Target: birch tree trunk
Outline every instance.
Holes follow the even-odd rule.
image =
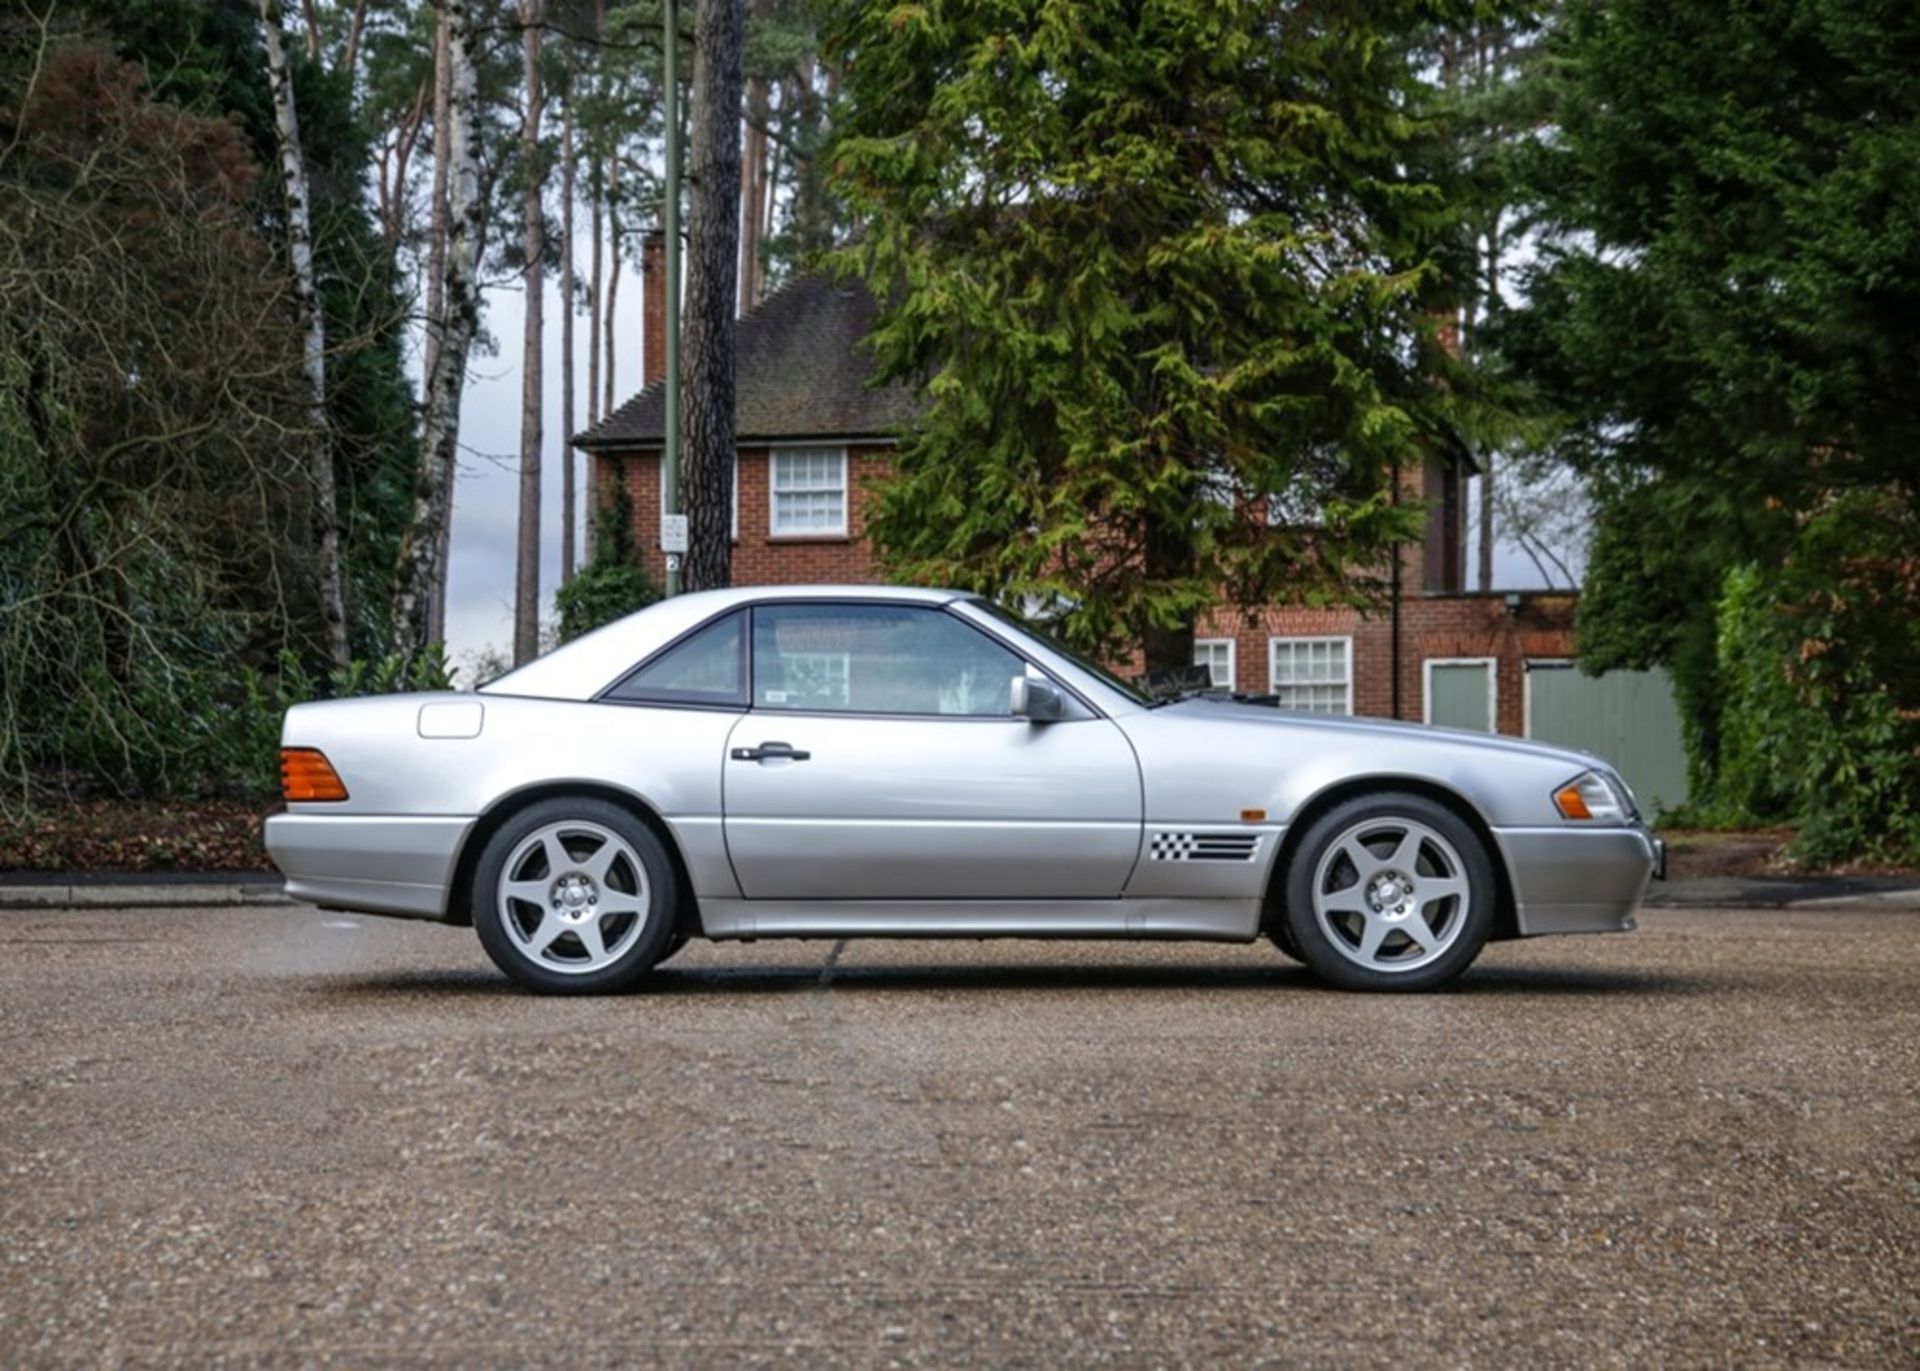
[[[311,452],[309,463],[318,509],[318,576],[322,615],[329,657],[337,667],[346,668],[351,658],[345,611],[337,496],[326,404],[326,337],[324,311],[315,276],[309,198],[310,190],[300,142],[296,103],[288,66],[280,0],[259,0],[287,209],[287,233],[297,307],[305,321],[304,366],[309,388],[308,406]]]
[[[542,0],[519,0],[522,35],[524,113],[521,132],[524,281],[523,379],[515,597],[514,662],[518,666],[538,656],[542,456],[543,432],[542,395],[543,375],[544,255],[543,190],[545,177],[539,140],[544,98],[540,70],[543,12]]]
[[[699,0],[696,12],[690,172],[692,187],[681,389],[682,454],[681,489],[689,526],[689,547],[684,563],[684,587],[689,591],[726,587],[730,582],[732,484],[735,441],[735,339],[741,203],[740,144],[744,17],[742,0]]]
[[[423,334],[423,380],[433,372],[442,321],[442,299],[448,222],[448,182],[451,159],[450,138],[450,102],[448,14],[436,0],[436,22],[433,121],[433,173],[428,214],[428,254],[425,285],[425,314]]]
[[[478,322],[477,266],[482,211],[479,151],[476,138],[477,85],[474,58],[474,0],[441,0],[447,25],[448,149],[448,211],[439,341],[427,380],[421,458],[411,517],[401,538],[392,619],[392,649],[408,671],[433,640],[429,631],[434,588],[442,574],[442,533],[446,525],[458,443],[459,414],[469,350]]]
[[[561,319],[562,461],[562,516],[559,577],[562,588],[571,582],[575,564],[576,458],[570,441],[575,431],[574,358],[574,303],[576,287],[573,254],[576,153],[574,139],[573,88],[577,76],[570,70],[563,115],[562,156],[562,240],[560,254],[562,309]]]

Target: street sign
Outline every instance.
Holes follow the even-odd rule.
[[[667,553],[684,553],[688,551],[688,517],[683,514],[663,514],[661,519],[660,538],[660,549]]]

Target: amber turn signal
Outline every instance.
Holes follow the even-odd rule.
[[[1593,816],[1577,783],[1567,785],[1557,792],[1554,797],[1555,803],[1563,816],[1571,820],[1590,820]]]
[[[281,753],[281,769],[284,799],[289,802],[345,801],[348,797],[347,790],[325,755],[315,748],[282,748]]]

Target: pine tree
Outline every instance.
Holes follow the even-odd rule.
[[[734,458],[735,354],[741,177],[740,118],[743,73],[744,13],[742,0],[698,0],[696,19],[691,166],[692,197],[681,384],[681,410],[684,439],[681,494],[690,527],[684,582],[688,590],[720,588],[730,584],[732,477]]]
[[[1352,0],[1311,7],[1280,3],[897,6],[879,0],[838,6],[827,39],[843,71],[832,163],[864,233],[840,260],[868,275],[883,311],[872,340],[882,375],[924,386],[929,408],[903,447],[869,525],[893,575],[1071,608],[1062,627],[1083,646],[1113,652],[1142,647],[1150,669],[1186,666],[1196,617],[1213,604],[1367,599],[1387,549],[1412,531],[1413,509],[1393,502],[1391,473],[1449,441],[1424,288],[1432,273],[1426,250],[1446,219],[1436,191],[1406,173],[1425,97],[1406,48],[1433,5]],[[1318,509],[1308,526],[1269,525],[1270,507]]]

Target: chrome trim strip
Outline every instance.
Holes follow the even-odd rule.
[[[1138,938],[1252,942],[1258,934],[1260,900],[1242,899],[1129,899],[1030,901],[790,901],[713,899],[700,904],[704,934],[713,939],[795,937],[986,938]]]

